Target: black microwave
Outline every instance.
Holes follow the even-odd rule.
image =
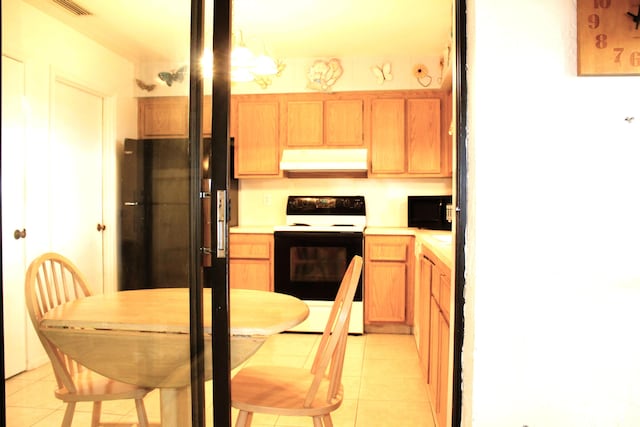
[[[453,213],[452,208],[452,196],[408,196],[408,227],[414,227],[435,230],[451,230]]]

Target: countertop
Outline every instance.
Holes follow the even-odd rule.
[[[229,233],[234,234],[232,233],[243,234],[273,234],[274,230],[274,226],[234,226],[229,228]]]

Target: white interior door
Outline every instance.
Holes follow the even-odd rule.
[[[24,282],[26,266],[25,238],[14,238],[14,232],[25,230],[25,117],[22,105],[24,94],[24,63],[2,55],[2,148],[1,152],[2,166],[2,255],[4,311],[4,332],[5,379],[26,369],[27,358],[26,353],[26,324],[27,320],[24,293]]]
[[[102,177],[103,117],[103,98],[89,91],[57,79],[54,85],[52,135],[50,157],[50,226],[53,250],[59,252],[70,259],[82,271],[94,293],[103,293],[103,250],[102,231],[98,230],[98,225],[103,223],[102,212],[103,202]]]

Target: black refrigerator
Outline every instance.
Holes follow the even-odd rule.
[[[120,250],[120,263],[119,290],[153,288],[188,287],[189,255],[189,190],[190,172],[189,139],[125,139],[120,171]],[[238,182],[233,178],[230,182],[230,225],[237,225],[237,200]],[[208,176],[211,138],[204,138],[203,176]]]

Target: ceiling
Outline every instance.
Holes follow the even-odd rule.
[[[451,37],[452,0],[235,0],[233,7],[233,30],[237,38],[241,31],[244,42],[254,50],[263,49],[277,58],[309,57],[388,56],[440,56]],[[54,0],[24,0],[135,62],[171,61],[188,57],[190,1],[186,0],[63,0],[58,1],[74,3],[91,12],[92,16],[76,16],[56,4]],[[207,23],[212,21],[212,0],[207,0]],[[211,25],[207,25],[207,40],[211,40]]]

